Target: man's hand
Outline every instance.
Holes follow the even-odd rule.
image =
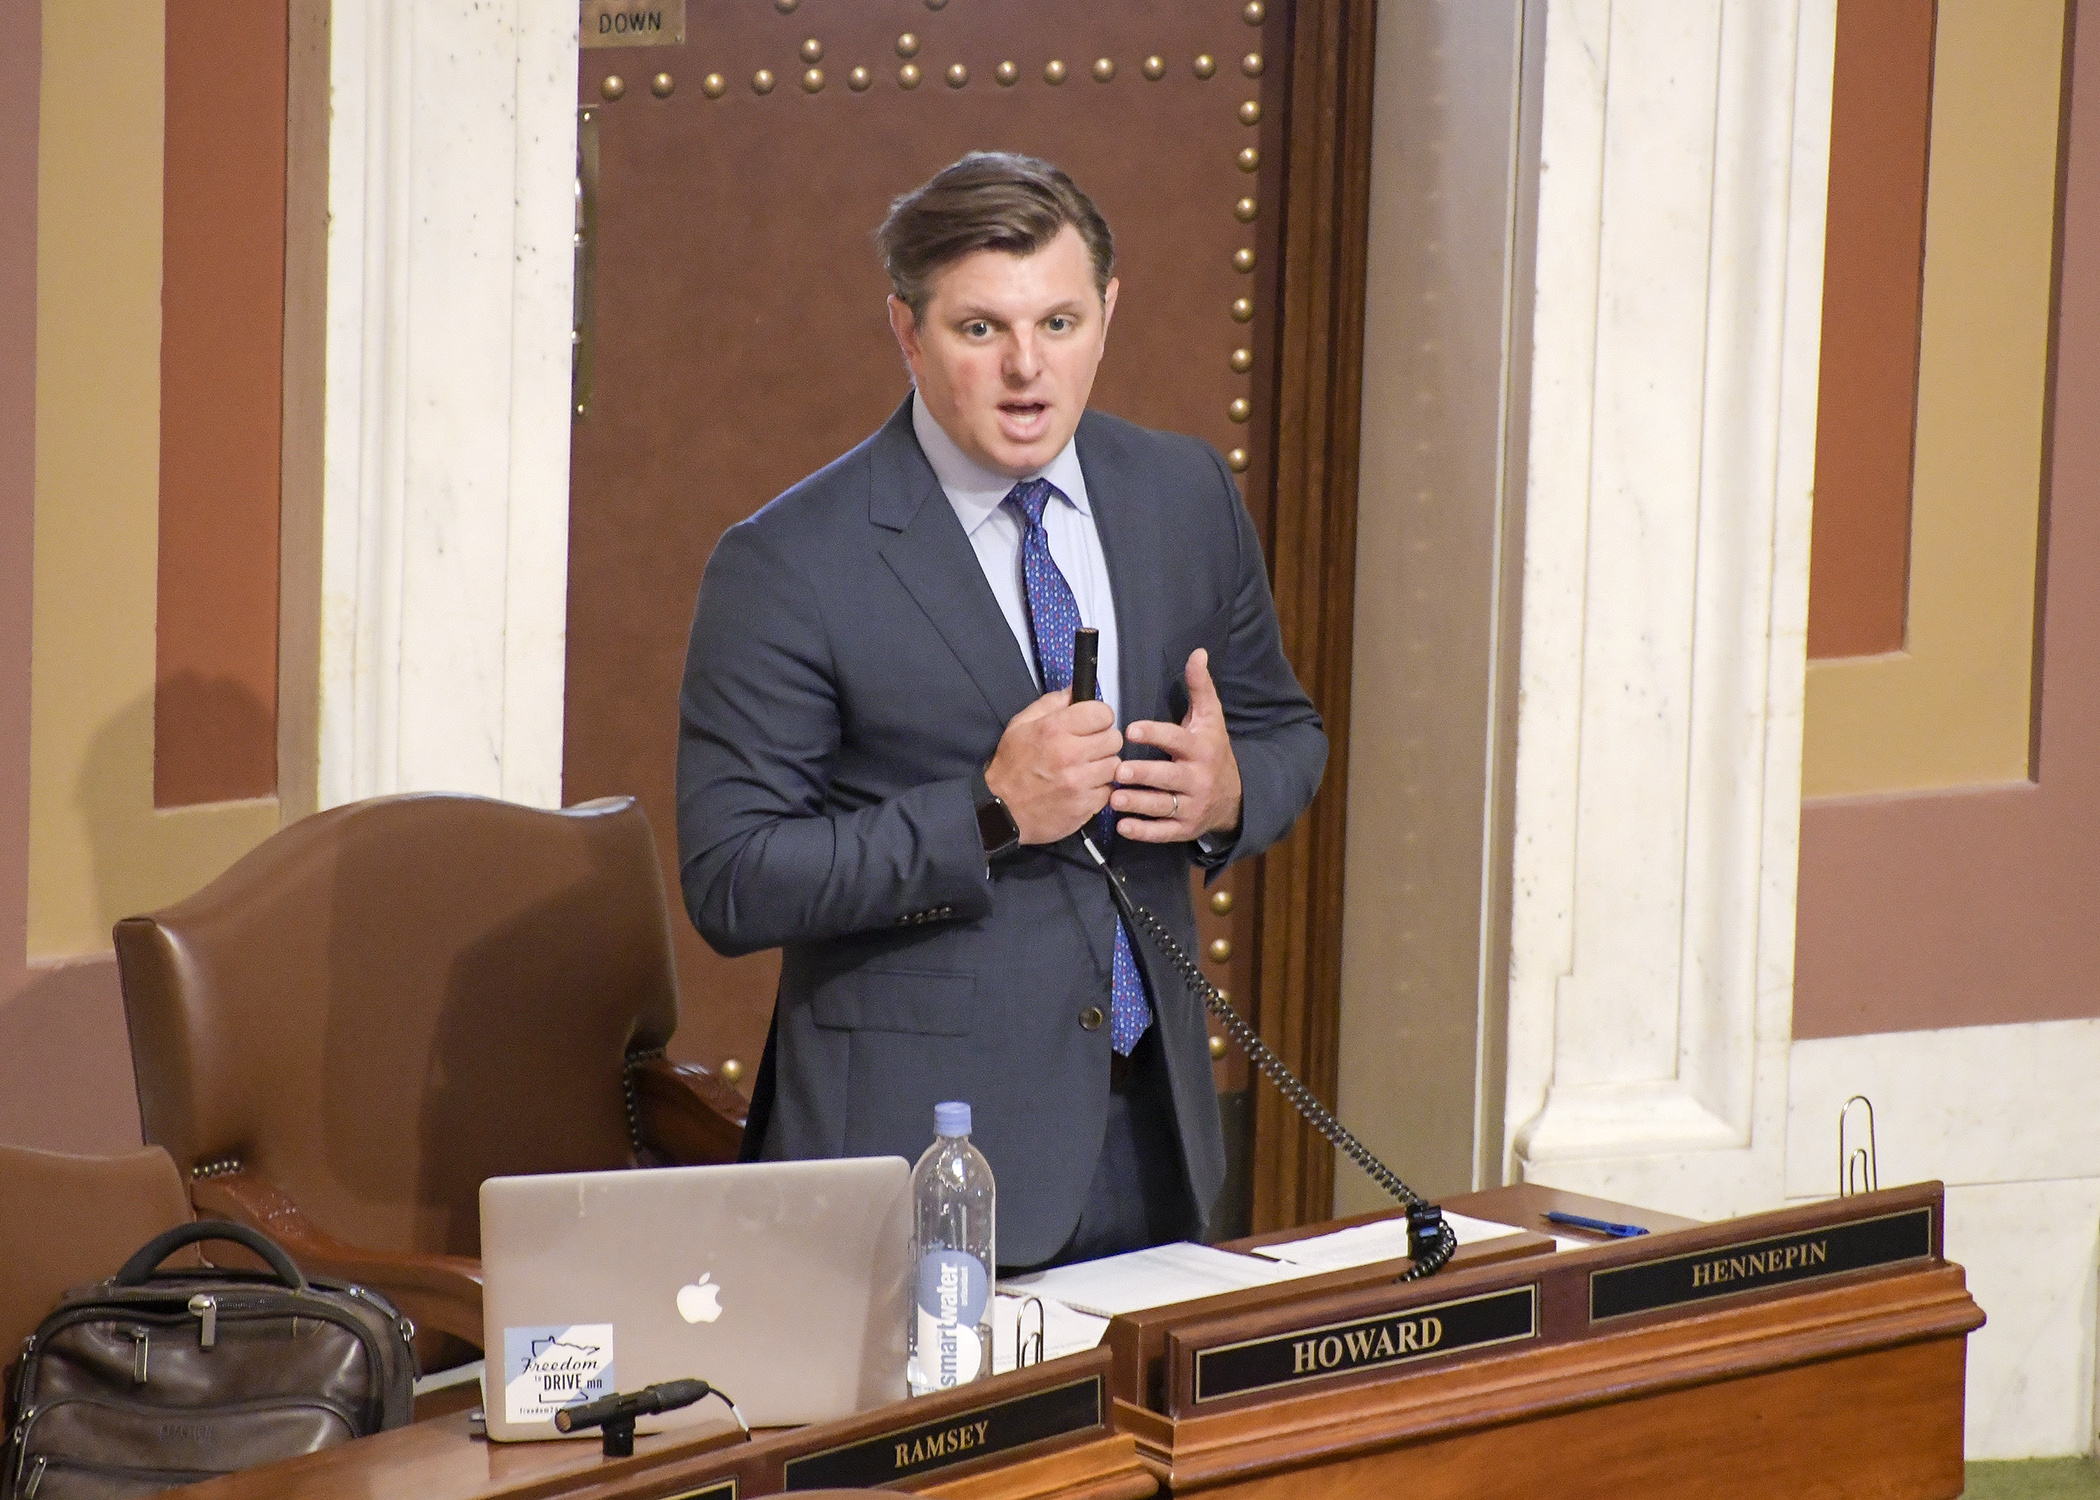
[[[1110,801],[1117,811],[1138,815],[1119,819],[1117,835],[1148,843],[1190,842],[1205,834],[1230,830],[1240,824],[1242,786],[1221,703],[1207,667],[1207,652],[1199,648],[1189,657],[1185,673],[1191,706],[1180,726],[1150,720],[1131,723],[1126,731],[1129,742],[1154,746],[1166,752],[1168,761],[1131,760],[1120,763],[1117,787]]]
[[[986,783],[1012,813],[1023,845],[1051,844],[1075,832],[1103,809],[1116,778],[1123,738],[1114,728],[1114,713],[1100,700],[1071,704],[1069,689],[1059,689],[1040,698],[1009,721],[985,775]]]

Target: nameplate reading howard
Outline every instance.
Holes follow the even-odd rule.
[[[1350,1321],[1304,1328],[1198,1351],[1195,1357],[1194,1399],[1197,1404],[1356,1372],[1425,1360],[1537,1337],[1539,1329],[1538,1285],[1533,1283],[1509,1289]]]
[[[1929,1206],[1601,1270],[1590,1277],[1591,1322],[1688,1305],[1931,1256],[1933,1240],[1933,1208]]]
[[[685,42],[686,0],[581,0],[581,46],[587,48],[676,45]]]

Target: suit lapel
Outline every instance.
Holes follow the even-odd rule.
[[[1037,697],[1033,674],[984,576],[980,561],[912,433],[909,397],[875,438],[871,456],[870,521],[897,534],[880,548],[882,557],[954,653],[1002,726]]]

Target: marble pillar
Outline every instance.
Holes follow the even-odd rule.
[[[560,802],[569,472],[569,353],[572,316],[577,10],[532,0],[335,0],[332,25],[319,775],[320,805],[409,790],[465,790],[545,806]]]
[[[1525,422],[1526,505],[1505,1124],[1510,1175],[1709,1218],[1778,1205],[1783,1193],[1808,561],[1835,0],[1544,0],[1532,14],[1544,26],[1531,382]]]

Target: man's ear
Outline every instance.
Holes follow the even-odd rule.
[[[920,340],[917,320],[908,304],[892,293],[886,300],[891,327],[906,361],[916,376],[920,355]]]
[[[1115,309],[1119,287],[1119,281],[1111,277],[1103,292],[1103,336],[1105,340]]]

